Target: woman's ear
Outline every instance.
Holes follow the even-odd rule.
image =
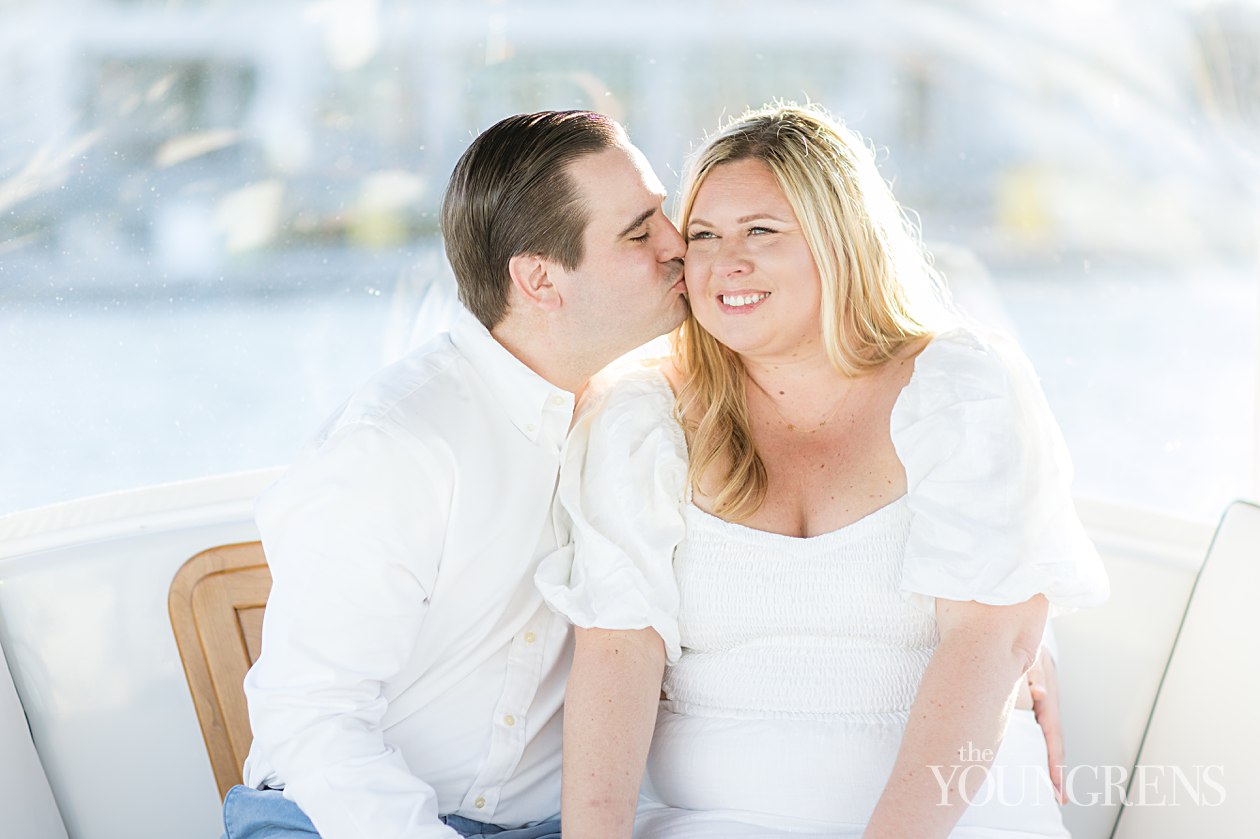
[[[552,312],[560,307],[562,300],[558,289],[553,281],[553,274],[560,267],[540,254],[518,254],[510,259],[508,264],[509,274],[513,284],[524,300],[546,312]]]

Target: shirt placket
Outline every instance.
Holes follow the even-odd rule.
[[[484,823],[492,823],[504,786],[511,778],[522,757],[526,743],[527,715],[540,685],[544,667],[544,648],[550,611],[540,598],[540,605],[526,625],[514,636],[509,649],[503,690],[493,712],[489,753],[461,805],[461,814]],[[544,411],[537,421],[542,425],[534,445],[542,446],[554,460],[555,475],[559,474],[559,447],[567,428],[567,421],[562,423],[552,411]],[[551,528],[543,527],[538,551],[554,546]],[[558,403],[552,408],[563,408],[563,403]]]
[[[491,730],[491,743],[487,758],[461,805],[461,815],[486,823],[493,823],[502,790],[520,762],[526,743],[527,714],[539,686],[543,670],[547,610],[544,605],[513,639],[508,656],[504,689],[495,707]]]

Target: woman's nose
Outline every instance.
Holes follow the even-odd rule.
[[[733,276],[749,272],[752,266],[746,251],[738,241],[723,239],[718,242],[712,261],[712,270],[714,274],[721,276]]]

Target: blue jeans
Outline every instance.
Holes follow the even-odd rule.
[[[490,837],[497,839],[561,839],[560,820],[552,820],[529,827],[507,828],[484,824],[455,815],[448,815],[441,820],[468,839],[486,839]]]
[[[281,791],[268,789],[256,790],[243,786],[236,786],[229,791],[223,807],[225,832],[223,839],[318,839],[319,835],[313,825],[296,804],[284,798]],[[514,828],[503,828],[474,821],[455,815],[442,817],[442,821],[468,839],[561,839],[560,824],[556,819],[530,827]]]

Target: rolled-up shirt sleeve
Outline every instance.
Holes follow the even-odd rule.
[[[686,532],[681,507],[685,503],[687,460],[682,430],[673,418],[673,396],[666,379],[653,369],[627,376],[576,421],[566,446],[557,493],[560,519],[570,527],[571,541],[543,561],[534,579],[548,605],[578,627],[620,630],[654,628],[663,640],[668,664],[676,663],[681,653],[678,619],[679,595],[673,568],[674,551]]]
[[[386,687],[411,658],[434,584],[448,519],[453,478],[449,466],[414,439],[364,420],[344,424],[308,453],[258,500],[256,515],[273,580],[263,628],[262,654],[244,681],[255,744],[245,768],[247,785],[283,785],[284,795],[302,809],[325,839],[449,839],[459,834],[440,822],[434,788],[411,772],[400,754],[385,741],[382,721],[387,705]]]

